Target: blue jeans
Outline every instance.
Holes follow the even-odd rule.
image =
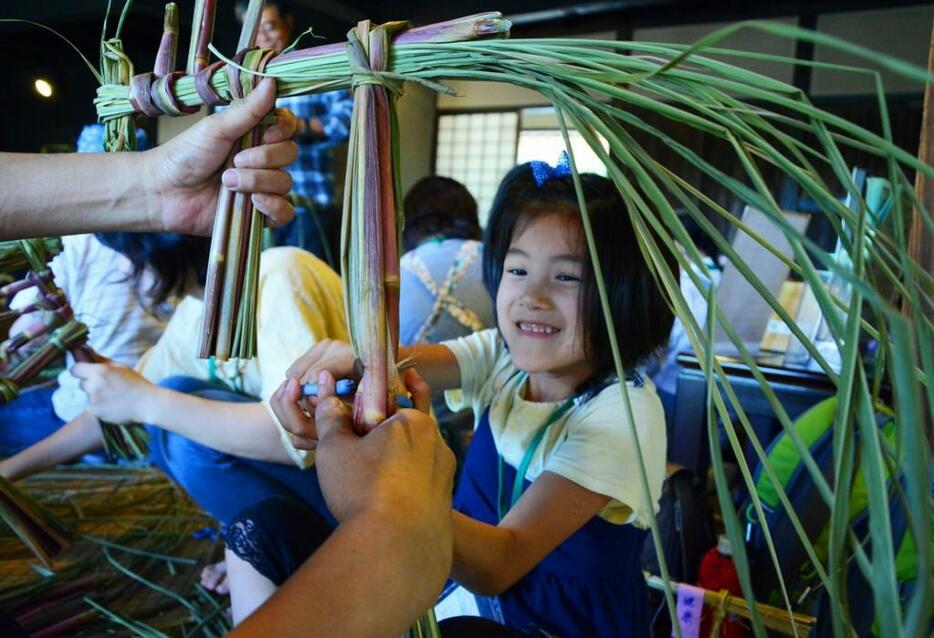
[[[279,496],[299,498],[320,513],[332,526],[336,526],[336,521],[326,507],[314,467],[304,470],[292,465],[252,460],[221,452],[153,425],[146,425],[150,438],[150,460],[185,489],[200,506],[226,526],[242,510],[270,497]],[[234,402],[255,402],[254,398],[239,394],[202,380],[181,376],[172,376],[159,383],[162,387],[212,400]]]
[[[52,386],[22,392],[14,401],[0,405],[0,456],[11,456],[52,434],[66,423],[55,414],[52,406],[51,397],[57,386]]]

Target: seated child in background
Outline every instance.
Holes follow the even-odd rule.
[[[144,352],[155,344],[161,335],[172,312],[171,297],[185,286],[184,280],[194,275],[191,270],[204,267],[174,255],[186,240],[181,235],[150,233],[104,233],[97,235],[76,235],[63,238],[63,250],[49,263],[55,282],[64,292],[77,319],[88,326],[88,345],[98,354],[122,365],[134,366]],[[85,410],[87,402],[77,380],[68,369],[73,362],[69,353],[65,369],[58,376],[55,384],[24,390],[16,400],[0,406],[0,455],[7,456],[20,451],[54,432]],[[19,308],[34,302],[36,289],[27,289],[14,297],[11,307]],[[12,326],[11,337],[29,326],[36,318],[25,314]]]
[[[447,177],[429,176],[418,181],[409,190],[404,198],[405,220],[403,243],[406,253],[402,256],[400,266],[400,345],[408,346],[418,343],[435,343],[467,335],[494,325],[492,304],[484,286],[482,275],[482,243],[475,199],[461,183]],[[473,416],[469,409],[452,414],[440,392],[434,395],[433,409],[446,440],[459,459],[472,428]]]
[[[140,358],[136,370],[115,364],[76,364],[72,369],[89,397],[88,409],[50,437],[0,464],[0,474],[10,479],[20,478],[101,447],[102,437],[99,422],[147,424],[150,437],[150,460],[183,486],[204,509],[225,524],[245,506],[280,492],[304,498],[324,510],[314,471],[306,472],[295,466],[291,444],[286,450],[267,402],[292,361],[321,338],[346,336],[340,278],[319,259],[300,249],[286,247],[267,249],[261,256],[257,318],[257,358],[219,362],[195,358],[203,304],[200,298],[209,246],[208,238],[187,238],[197,243],[184,254],[200,254],[201,264],[196,271],[201,280],[190,282],[189,294],[179,304],[160,341]]]
[[[436,389],[462,389],[458,404],[474,407],[476,430],[455,497],[453,579],[476,596],[480,614],[519,631],[540,630],[554,636],[647,636],[651,613],[640,557],[650,519],[654,516],[665,472],[666,435],[662,408],[651,383],[634,372],[642,361],[665,344],[674,319],[649,266],[643,259],[623,201],[612,182],[595,175],[581,175],[626,378],[617,378],[570,172],[537,162],[513,168],[499,188],[484,238],[484,279],[495,306],[498,327],[442,344],[401,348],[400,357],[413,357],[417,371]],[[277,526],[292,512],[312,513],[300,503],[278,500],[251,507],[234,521],[252,541],[228,545],[234,620],[238,622],[238,598],[273,592],[289,565],[299,564],[316,549],[312,541],[285,547]],[[271,402],[281,423],[297,437],[292,441],[306,447],[315,436],[313,418],[299,406],[299,382],[352,375],[354,358],[349,344],[319,343],[292,368],[304,372],[287,381]],[[254,552],[237,552],[247,545],[256,548],[277,547],[260,561]],[[645,495],[640,476],[639,452],[647,474],[649,497]],[[628,393],[634,421],[630,424],[622,393]],[[668,266],[677,272],[673,257]]]
[[[158,340],[172,311],[172,296],[183,291],[195,265],[182,254],[176,255],[185,240],[177,234],[145,233],[98,233],[62,237],[62,251],[48,264],[57,286],[63,290],[77,319],[89,327],[88,344],[98,354],[123,365],[134,366],[144,352]],[[58,375],[56,383],[25,389],[15,401],[0,406],[0,456],[12,455],[55,431],[84,410],[87,400],[67,368]],[[103,152],[103,124],[84,126],[77,144],[79,152]],[[17,294],[11,302],[11,308],[24,308],[36,299],[37,289],[31,288]],[[28,329],[36,319],[31,313],[20,318],[11,326],[10,337]],[[68,354],[67,367],[73,362]]]
[[[492,306],[482,282],[482,248],[476,201],[462,184],[447,177],[429,176],[420,180],[410,188],[404,199],[405,221],[403,244],[406,251],[401,260],[400,309],[400,344],[433,343],[466,335],[493,325]]]

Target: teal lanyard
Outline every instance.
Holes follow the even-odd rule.
[[[218,376],[216,358],[212,356],[207,359],[209,383],[217,385],[225,389],[232,390],[241,394],[246,394],[243,388],[243,380],[241,372],[239,370],[231,383],[227,383]]]
[[[568,399],[551,414],[535,435],[528,448],[524,454],[514,480],[511,500],[508,506],[504,500],[504,470],[505,462],[501,454],[498,455],[498,484],[497,501],[499,520],[502,521],[506,514],[518,501],[522,495],[524,479],[532,458],[548,429],[564,415],[574,404],[574,397]]]

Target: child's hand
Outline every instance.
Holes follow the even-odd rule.
[[[335,381],[333,376],[326,371],[319,373],[315,380],[318,384],[318,396],[303,399],[301,393],[301,384],[292,377],[283,383],[270,399],[272,409],[282,426],[292,434],[292,445],[298,449],[315,450],[318,442],[318,435],[314,412],[319,402],[324,398],[334,396],[335,388]],[[418,374],[413,367],[404,372],[404,382],[410,394],[414,409],[425,414],[430,414],[431,406],[431,388]]]
[[[144,414],[148,399],[154,386],[134,370],[108,361],[103,363],[77,363],[72,366],[71,373],[80,380],[80,387],[88,397],[88,411],[102,421],[118,424],[147,421]]]
[[[314,415],[315,409],[319,400],[324,397],[333,396],[335,389],[335,382],[333,376],[324,370],[314,379],[318,384],[318,397],[302,398],[301,383],[293,377],[287,379],[270,398],[270,405],[279,422],[292,436],[292,443],[295,448],[303,450],[316,450],[318,438]]]
[[[295,379],[300,384],[318,382],[318,377],[321,372],[328,372],[334,379],[347,378],[354,378],[354,356],[352,346],[348,343],[341,341],[329,339],[325,339],[317,343],[290,366],[286,373],[287,379]]]
[[[415,368],[407,368],[404,373],[403,381],[410,394],[414,409],[429,415],[431,411],[431,389],[428,383],[416,372]]]

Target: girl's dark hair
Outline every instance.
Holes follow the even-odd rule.
[[[412,186],[406,194],[404,200],[405,224],[403,235],[403,244],[406,251],[412,250],[425,240],[434,236],[443,236],[450,239],[481,239],[481,233],[477,213],[477,203],[468,190],[458,181],[446,177],[430,176],[421,179]]]
[[[203,287],[210,248],[210,239],[172,233],[141,233],[113,232],[94,235],[104,245],[124,255],[132,264],[132,274],[128,277],[133,283],[139,298],[148,306],[157,306],[173,295],[182,295],[195,287]],[[153,274],[153,283],[144,290],[140,288],[143,275],[147,270]]]
[[[624,368],[628,372],[667,343],[674,319],[673,314],[638,246],[627,209],[614,184],[606,178],[593,174],[581,174],[581,184],[591,221],[597,252],[603,271],[604,281]],[[529,163],[512,168],[502,182],[492,205],[484,237],[483,268],[484,283],[490,295],[495,299],[503,271],[503,264],[515,232],[536,218],[557,214],[569,215],[569,231],[577,233],[582,246],[586,246],[574,184],[570,176],[554,177],[537,186]],[[603,379],[614,373],[615,368],[592,266],[588,257],[584,262],[579,308],[585,351],[595,368],[594,379]],[[672,254],[666,258],[677,280],[677,262]]]

